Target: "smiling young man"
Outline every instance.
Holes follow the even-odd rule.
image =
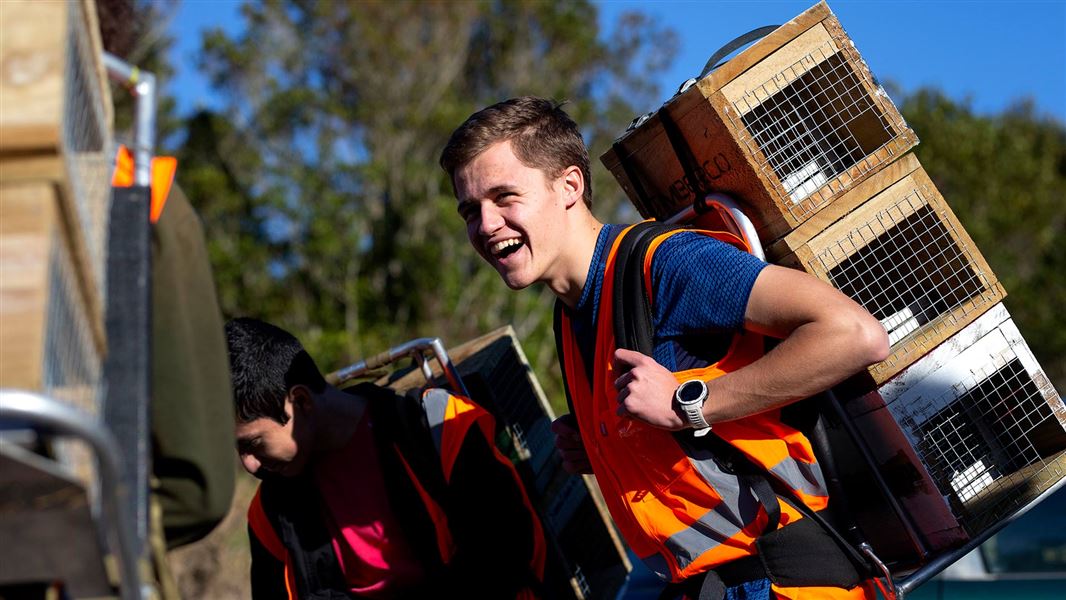
[[[887,335],[877,321],[849,298],[807,274],[762,263],[725,237],[692,231],[658,232],[643,271],[648,282],[654,335],[652,355],[617,348],[612,327],[614,270],[620,246],[632,228],[601,223],[592,213],[588,155],[577,126],[555,102],[524,96],[476,112],[454,132],[441,156],[441,166],[450,175],[470,243],[512,290],[542,282],[557,296],[557,338],[572,414],[553,425],[561,454],[571,470],[595,473],[614,519],[630,547],[677,592],[696,597],[862,598],[872,594],[846,552],[803,515],[823,510],[829,501],[808,439],[781,420],[781,407],[819,392],[888,355]],[[763,353],[762,335],[781,339],[772,351]],[[785,494],[803,505],[778,499]]]
[[[400,395],[368,383],[342,391],[328,384],[298,340],[284,330],[255,319],[240,318],[225,324],[237,417],[237,450],[245,470],[263,480],[248,512],[253,598],[418,598],[430,596],[476,598],[535,598],[544,572],[545,546],[539,523],[512,465],[496,449],[493,417],[472,402],[439,389],[426,390],[420,397]]]

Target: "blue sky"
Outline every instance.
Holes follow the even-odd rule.
[[[896,82],[906,93],[927,85],[937,87],[956,100],[966,100],[981,114],[997,113],[1022,97],[1033,97],[1039,111],[1066,123],[1066,1],[900,0],[832,0],[829,4],[878,79]],[[711,53],[733,38],[759,26],[786,22],[813,4],[812,0],[681,1],[677,0],[605,0],[600,2],[602,24],[608,28],[622,11],[640,9],[677,31],[681,47],[672,68],[658,76],[665,101],[685,79],[697,75]],[[197,75],[194,61],[203,28],[218,26],[234,32],[241,28],[237,0],[184,0],[170,25],[176,41],[173,58],[179,73],[169,86],[183,111],[214,102],[207,81]]]

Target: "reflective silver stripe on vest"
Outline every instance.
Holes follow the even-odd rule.
[[[828,497],[828,494],[822,473],[817,463],[807,463],[789,457],[784,459],[769,469],[772,474],[783,483],[793,489],[810,496]]]
[[[442,443],[443,427],[447,407],[450,400],[450,395],[447,391],[437,388],[429,390],[423,394],[422,400],[428,423],[438,454],[441,452]]]
[[[679,569],[684,569],[703,554],[737,535],[748,524],[754,522],[761,507],[750,487],[742,484],[735,475],[725,472],[720,468],[709,450],[686,444],[681,444],[694,468],[719,496],[722,501],[687,528],[672,535],[663,543],[674,557]],[[818,465],[786,458],[769,470],[774,476],[790,487],[812,496],[826,496],[824,480]],[[663,557],[657,555],[643,559],[647,566],[657,573],[663,572]]]
[[[694,468],[721,498],[721,502],[703,515],[689,527],[670,536],[664,544],[674,557],[679,569],[683,569],[703,554],[738,534],[748,524],[755,520],[761,507],[749,486],[743,486],[736,476],[722,471],[708,450],[682,444]]]

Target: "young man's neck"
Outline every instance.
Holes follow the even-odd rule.
[[[321,451],[328,452],[343,448],[351,438],[366,412],[367,406],[367,399],[357,395],[347,393],[329,385],[316,400],[316,407],[318,427],[316,433],[321,437],[316,445]]]
[[[583,215],[572,224],[566,240],[561,241],[562,245],[558,260],[560,268],[557,273],[546,281],[552,292],[570,308],[576,307],[582,295],[594,253],[598,236],[604,225],[589,212],[585,211]]]

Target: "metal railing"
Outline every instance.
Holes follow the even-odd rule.
[[[19,390],[2,389],[0,393],[0,420],[25,423],[40,433],[74,437],[87,443],[95,457],[99,476],[98,498],[99,505],[92,507],[97,514],[102,510],[110,550],[115,554],[120,570],[120,592],[122,600],[134,600],[148,598],[151,591],[142,584],[138,568],[137,545],[131,516],[123,508],[128,491],[123,481],[123,464],[118,445],[109,432],[93,417],[66,404],[38,394]]]

